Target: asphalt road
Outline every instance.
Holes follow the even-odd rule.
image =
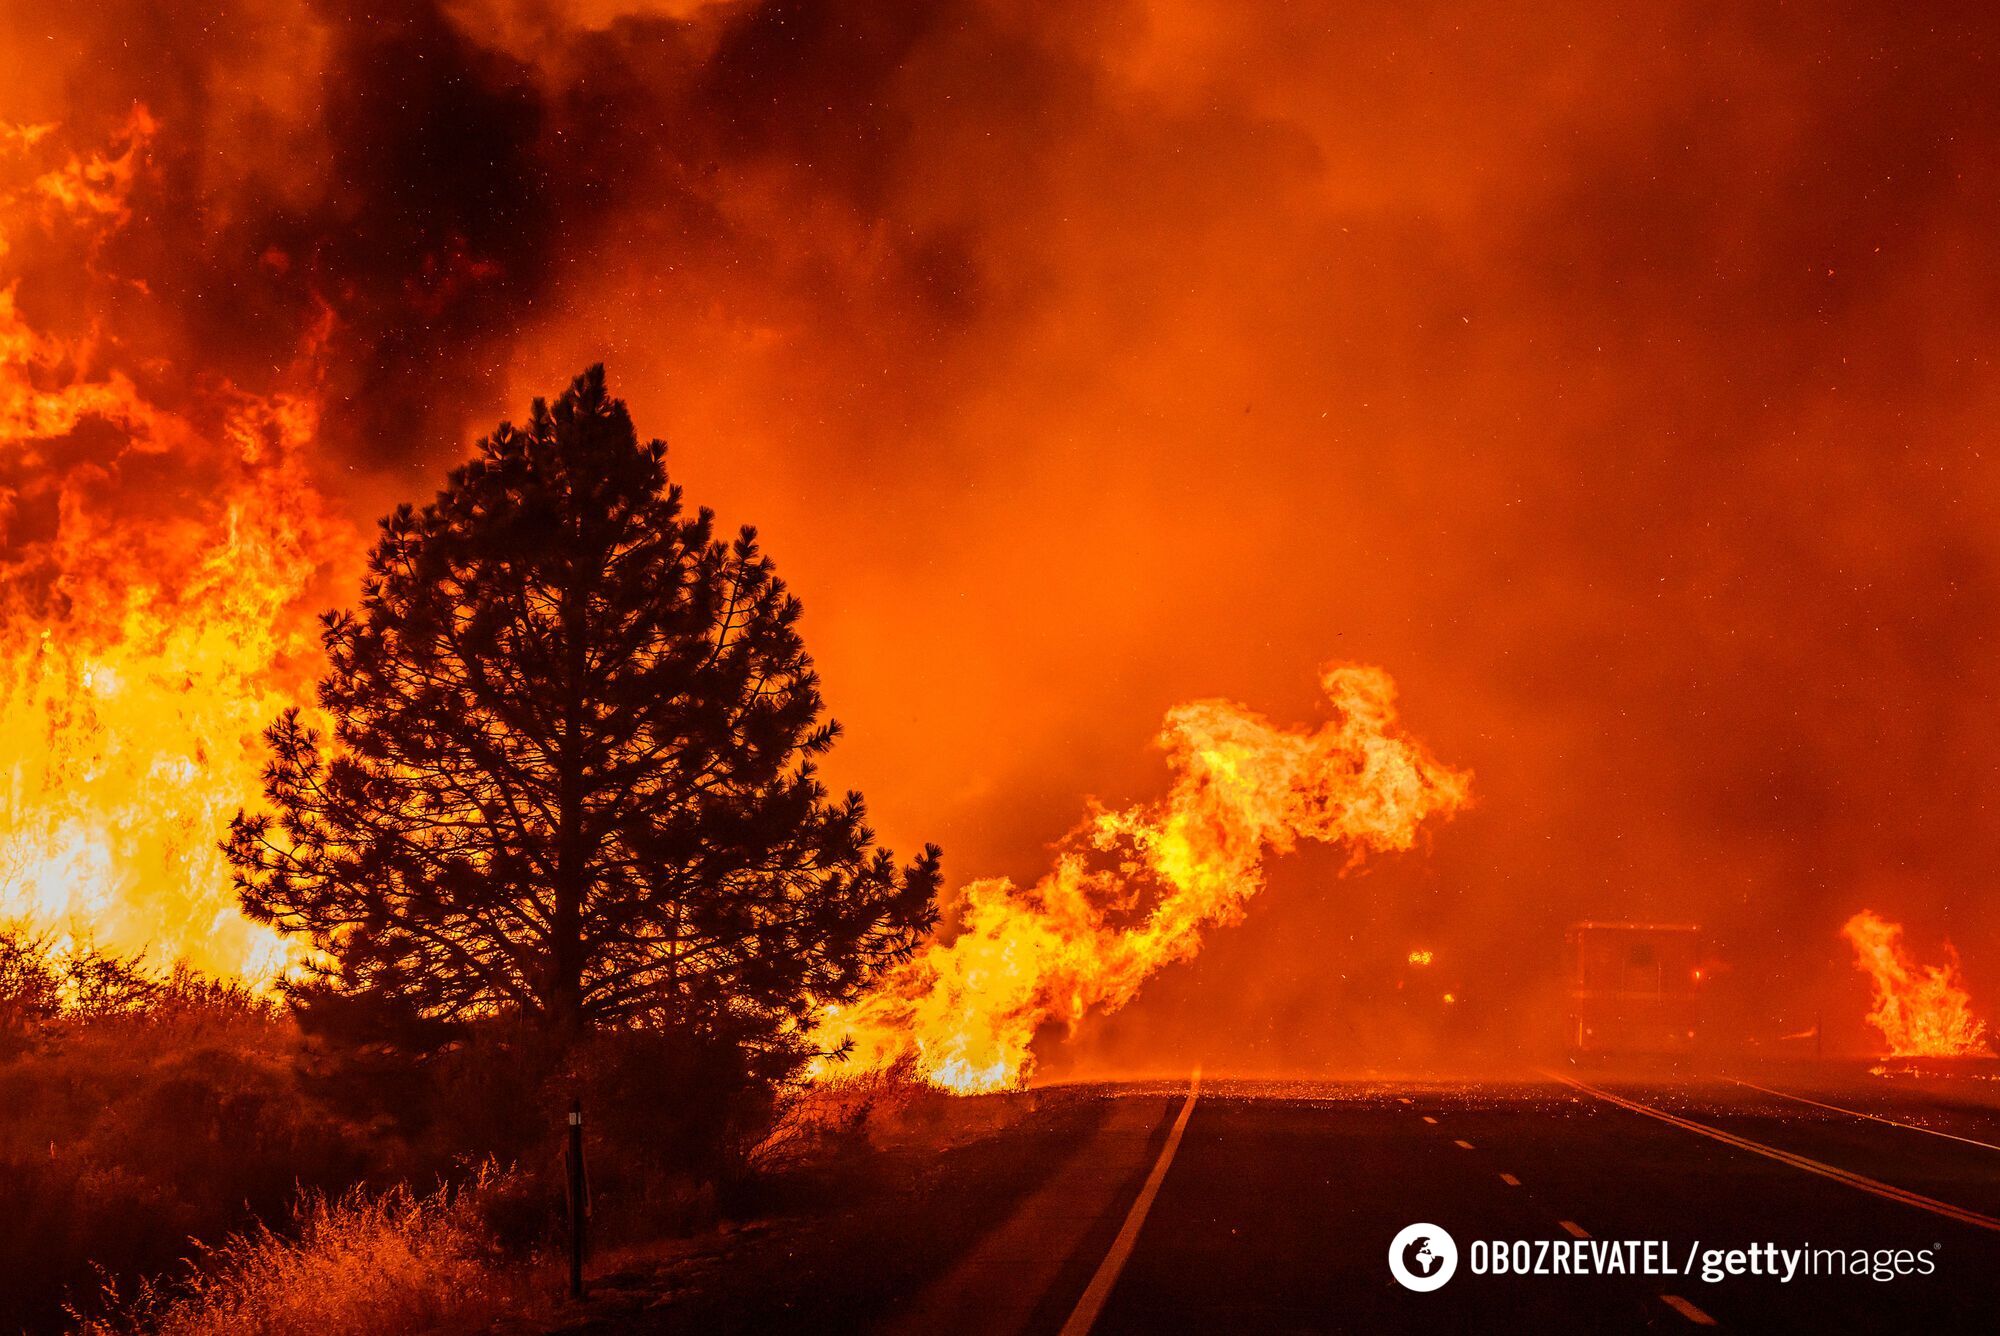
[[[1757,1076],[1768,1092],[1726,1080],[1589,1080],[1590,1090],[1539,1078],[1499,1084],[1210,1084],[1201,1090],[1178,1137],[1153,1137],[1151,1188],[1134,1181],[1120,1205],[1122,1245],[1101,1227],[1063,1270],[1065,1294],[1042,1296],[1039,1325],[1078,1332],[1700,1332],[2000,1332],[2000,1112],[1980,1105],[1993,1095],[1862,1079],[1830,1083],[1795,1073]],[[1657,1241],[1676,1275],[1475,1275],[1474,1241],[1578,1241]],[[1690,1255],[1766,1246],[1844,1254],[1928,1256],[1930,1274],[1795,1276],[1686,1274]],[[1389,1240],[1413,1221],[1439,1225],[1455,1239],[1459,1256],[1454,1277],[1431,1294],[1406,1291],[1389,1274]]]

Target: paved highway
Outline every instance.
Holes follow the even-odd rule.
[[[1099,1223],[1066,1231],[1050,1227],[1060,1210],[1017,1231],[1050,1252],[1031,1273],[1048,1292],[1019,1298],[1020,1329],[1067,1333],[1258,1332],[1897,1332],[2000,1332],[2000,1114],[1947,1087],[1918,1088],[1865,1078],[1836,1085],[1809,1079],[1616,1080],[1554,1071],[1515,1082],[1483,1084],[1206,1084],[1194,1098],[1158,1087],[1127,1096],[1157,1105],[1152,1134]],[[1648,1242],[1674,1274],[1475,1275],[1474,1243],[1526,1241],[1552,1267],[1560,1248]],[[1459,1252],[1453,1278],[1429,1294],[1406,1290],[1389,1273],[1389,1240],[1413,1221],[1441,1226]],[[1895,1277],[1749,1274],[1758,1271],[1864,1260],[1909,1271]],[[963,1333],[936,1294],[926,1316]],[[1686,1273],[1712,1254],[1719,1278]]]

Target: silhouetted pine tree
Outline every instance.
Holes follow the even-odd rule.
[[[831,802],[812,763],[836,738],[797,628],[801,611],[746,527],[732,543],[715,539],[711,513],[685,514],[658,440],[644,446],[597,366],[521,428],[504,423],[421,512],[404,505],[383,522],[359,609],[324,617],[330,669],[318,688],[331,739],[290,710],[269,729],[268,814],[238,813],[226,844],[243,904],[254,918],[309,936],[321,959],[295,992],[305,1007],[346,1005],[433,1026],[498,1015],[526,1019],[561,1036],[590,1026],[721,1034],[744,1043],[780,1041],[816,1003],[849,997],[876,968],[907,953],[933,922],[938,850],[901,869],[873,843],[858,793]]]

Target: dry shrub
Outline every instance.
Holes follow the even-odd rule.
[[[392,1144],[304,1094],[298,1075],[299,1037],[295,1027],[266,1000],[228,982],[208,980],[184,969],[156,971],[142,963],[0,924],[0,1204],[0,1331],[52,1332],[62,1323],[65,1304],[97,1291],[108,1277],[124,1283],[165,1270],[186,1255],[189,1237],[218,1239],[286,1215],[302,1189],[336,1191],[364,1178],[403,1177]]]
[[[274,1003],[239,982],[207,977],[178,962],[165,970],[153,968],[142,955],[117,955],[87,941],[67,942],[18,922],[0,922],[0,1032],[13,1037],[15,1049],[39,1039],[109,1025],[144,1026],[155,1032],[169,1030],[191,1037],[235,1028],[267,1026],[278,1017]]]
[[[185,1277],[147,1284],[128,1302],[112,1298],[110,1317],[79,1319],[78,1336],[398,1336],[419,1332],[452,1333],[481,1331],[532,1308],[538,1270],[498,1255],[484,1217],[490,1201],[507,1193],[507,1177],[487,1169],[465,1186],[420,1195],[401,1186],[373,1196],[354,1189],[336,1198],[309,1196],[291,1229],[282,1234],[262,1226],[199,1252]]]

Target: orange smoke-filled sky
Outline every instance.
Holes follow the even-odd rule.
[[[1990,8],[1761,5],[1616,14],[1597,6],[675,2],[260,3],[21,5],[0,18],[0,116],[99,141],[141,101],[161,123],[150,174],[100,267],[144,282],[131,317],[187,367],[269,383],[309,335],[327,340],[322,483],[360,520],[430,490],[470,437],[599,359],[696,500],[755,524],[808,609],[807,633],[846,736],[830,772],[863,789],[892,844],[943,843],[950,875],[1035,877],[1088,794],[1131,802],[1162,783],[1150,740],[1171,703],[1227,695],[1286,720],[1311,715],[1322,661],[1379,662],[1395,674],[1411,730],[1477,779],[1478,808],[1414,853],[1342,883],[1331,860],[1298,857],[1250,917],[1089,1038],[1112,1061],[1248,1044],[1256,1060],[1335,1058],[1368,1043],[1353,1007],[1381,1000],[1418,944],[1498,1034],[1552,970],[1562,923],[1583,915],[1699,920],[1713,928],[1755,1034],[1866,1006],[1837,929],[1864,900],[1958,943],[1975,996],[2000,994],[2000,920],[1984,909],[2000,815],[1993,763],[2000,550],[1992,460],[2000,84]],[[65,271],[23,247],[21,304],[63,320]]]

